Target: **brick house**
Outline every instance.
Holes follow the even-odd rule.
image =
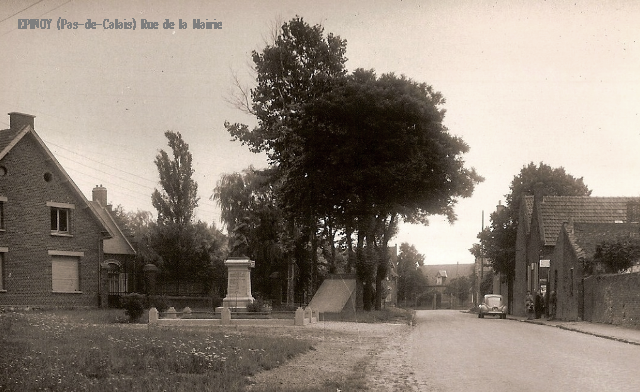
[[[14,112],[10,115],[10,129],[0,130],[0,305],[73,306],[105,306],[108,291],[105,252],[121,247],[121,230],[111,227],[101,203],[88,201],[34,130],[34,116]],[[114,261],[131,255],[110,256]]]
[[[636,223],[575,223],[571,219],[569,223],[564,223],[556,243],[555,248],[550,260],[549,290],[556,292],[557,301],[555,318],[569,321],[584,320],[585,310],[585,299],[584,280],[586,276],[585,263],[594,257],[597,245],[607,240],[613,240],[624,238],[636,237],[640,235],[640,225]]]
[[[512,315],[525,316],[524,302],[527,292],[546,291],[549,277],[550,261],[563,225],[571,220],[575,223],[621,223],[628,222],[628,204],[638,202],[640,198],[624,197],[557,196],[543,196],[539,191],[533,196],[526,196],[521,199],[519,222],[517,227],[513,305],[511,305]]]

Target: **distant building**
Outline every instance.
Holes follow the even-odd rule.
[[[453,280],[464,277],[471,279],[474,273],[475,264],[471,263],[457,264],[424,265],[419,267],[427,281],[427,287],[424,288],[427,292],[431,291],[436,293],[434,308],[448,308],[467,307],[472,301],[474,288],[470,284],[469,296],[466,302],[462,303],[449,295],[445,295],[446,288]]]

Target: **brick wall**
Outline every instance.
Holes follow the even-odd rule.
[[[597,322],[636,327],[640,326],[640,273],[632,273],[628,274],[619,274],[597,275],[589,277],[584,280],[585,321]]]
[[[101,239],[100,226],[87,207],[82,197],[75,192],[73,187],[57,169],[46,153],[40,149],[34,137],[28,133],[0,162],[7,170],[6,175],[0,177],[0,196],[8,197],[4,207],[6,231],[0,232],[0,247],[7,247],[9,251],[5,254],[4,277],[4,287],[7,292],[0,292],[0,305],[92,306],[98,305],[99,245]],[[50,251],[84,252],[84,256],[80,258],[80,293],[53,293],[51,280],[52,268]],[[76,208],[72,211],[71,226],[71,237],[52,236],[50,229],[50,208],[45,204],[50,201],[73,204]],[[52,174],[50,181],[45,181],[44,174],[48,172]]]

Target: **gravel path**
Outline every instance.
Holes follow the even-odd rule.
[[[338,322],[326,322],[309,325],[303,328],[285,329],[277,333],[299,338],[304,338],[314,341],[314,349],[273,370],[260,373],[250,379],[251,385],[248,390],[261,390],[268,385],[270,390],[283,390],[300,391],[313,387],[326,387],[326,391],[337,391],[336,385],[344,385],[346,381],[356,379],[364,374],[365,379],[355,384],[362,385],[357,390],[382,391],[412,391],[415,383],[410,367],[406,366],[406,342],[412,327],[405,324],[373,324]]]

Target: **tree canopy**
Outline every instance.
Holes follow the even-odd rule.
[[[461,138],[451,135],[443,123],[445,113],[443,96],[429,85],[391,74],[377,76],[374,71],[359,69],[349,74],[345,68],[346,41],[329,33],[326,37],[321,26],[311,26],[298,17],[283,25],[273,45],[253,54],[258,85],[251,91],[253,103],[252,110],[258,120],[258,126],[251,130],[245,124],[224,124],[234,138],[248,145],[252,151],[266,153],[277,171],[279,200],[289,220],[297,221],[308,235],[315,266],[318,226],[321,221],[342,224],[351,244],[351,233],[357,234],[356,262],[352,263],[364,283],[365,309],[370,295],[376,293],[376,307],[380,306],[382,289],[381,284],[388,270],[387,242],[395,235],[399,219],[427,224],[429,215],[444,214],[451,222],[455,220],[454,206],[459,198],[469,197],[482,178],[472,169],[466,168],[462,158],[469,148]]]
[[[629,237],[612,240],[603,241],[596,246],[596,250],[592,258],[587,260],[586,267],[588,273],[593,273],[594,265],[599,265],[603,267],[605,273],[618,273],[627,270],[640,260],[640,239]]]
[[[398,279],[398,286],[397,290],[398,300],[403,301],[410,299],[414,299],[425,290],[427,284],[427,280],[419,267],[424,266],[424,255],[420,254],[414,246],[403,242],[400,246],[400,251],[398,255],[398,263],[397,267]]]

